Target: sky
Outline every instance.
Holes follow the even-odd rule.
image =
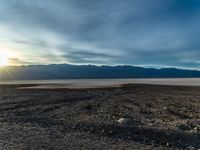
[[[108,65],[114,65],[123,64],[144,66],[163,67],[200,68],[200,0],[33,0],[0,0],[0,50],[10,51],[13,55],[9,57],[9,65],[56,64],[62,63],[83,64]]]

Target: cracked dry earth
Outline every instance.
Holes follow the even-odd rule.
[[[58,90],[41,90],[37,89],[31,90],[21,90],[16,86],[0,86],[0,150],[80,150],[78,149],[87,150],[113,150],[166,149],[200,149],[200,87],[180,87],[170,86],[148,85],[127,85],[122,87],[99,89],[80,89],[72,90],[66,89]],[[116,121],[121,118],[125,118],[130,121],[125,124],[120,124]]]

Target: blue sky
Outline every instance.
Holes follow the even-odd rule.
[[[67,63],[80,64],[103,64],[110,65],[125,64],[160,67],[167,67],[200,68],[200,0],[33,0],[0,0],[0,49],[5,49],[13,51],[18,55],[9,58],[10,64],[22,65],[35,64]]]

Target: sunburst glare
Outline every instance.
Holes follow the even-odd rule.
[[[10,65],[9,60],[10,59],[16,56],[15,53],[9,50],[0,50],[0,67],[2,67]]]
[[[7,66],[9,61],[9,52],[6,50],[0,50],[0,66],[2,67],[3,66]]]

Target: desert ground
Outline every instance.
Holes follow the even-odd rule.
[[[0,150],[92,150],[116,150],[175,149],[193,149],[195,150],[200,148],[200,87],[195,87],[151,85],[134,84],[132,85],[126,85],[119,87],[100,88],[88,89],[36,89],[30,89],[20,88],[28,85],[0,85]]]

